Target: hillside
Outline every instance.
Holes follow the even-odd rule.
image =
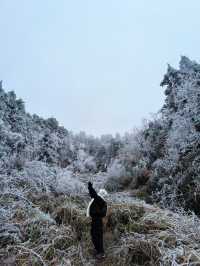
[[[0,233],[0,258],[1,265],[75,265],[96,265],[95,261],[92,254],[93,250],[90,235],[90,220],[86,216],[86,209],[89,199],[87,193],[79,191],[79,195],[69,194],[55,196],[54,194],[45,192],[33,192],[29,190],[23,196],[12,193],[5,193],[1,195],[0,204],[2,213]],[[200,220],[193,214],[189,215],[181,211],[174,213],[166,209],[163,210],[156,206],[148,205],[143,201],[135,199],[127,192],[110,193],[108,201],[109,208],[109,212],[104,230],[104,240],[106,252],[106,259],[98,265],[153,265],[162,265],[166,266],[171,265],[200,265],[200,242],[199,244]]]
[[[86,184],[89,180],[93,181],[95,188],[105,187],[110,193],[108,202],[110,210],[105,228],[105,241],[107,258],[102,265],[200,265],[200,221],[198,217],[200,213],[200,180],[199,176],[200,166],[200,65],[182,56],[178,71],[170,66],[161,84],[165,89],[166,100],[164,106],[151,121],[147,121],[143,128],[122,136],[115,136],[107,135],[97,138],[87,135],[83,132],[79,134],[75,134],[60,126],[55,118],[44,119],[36,115],[31,115],[26,112],[23,100],[17,98],[13,91],[7,93],[0,84],[0,265],[95,265],[89,233],[89,226],[90,220],[86,219],[85,210],[89,200]]]

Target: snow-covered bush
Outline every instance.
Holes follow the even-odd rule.
[[[83,183],[82,183],[78,177],[72,175],[74,174],[70,171],[66,170],[64,171],[57,171],[56,180],[55,191],[58,193],[63,193],[67,195],[79,195],[87,192],[87,189]]]
[[[108,177],[105,187],[108,191],[116,191],[121,190],[126,187],[130,184],[132,180],[132,176],[127,173],[125,167],[118,161],[120,160],[114,160],[113,162],[108,169],[107,173]]]

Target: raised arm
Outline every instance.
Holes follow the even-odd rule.
[[[88,187],[89,193],[91,198],[97,199],[98,197],[98,195],[93,187],[91,182],[88,182]]]

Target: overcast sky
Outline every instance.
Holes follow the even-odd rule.
[[[177,67],[181,55],[185,55],[199,62],[200,56],[200,0],[170,0],[166,1],[154,0],[149,1],[145,0],[100,0],[0,0],[0,77],[3,81],[5,91],[14,90],[19,98],[23,98],[28,112],[35,113],[44,117],[56,117],[60,124],[75,132],[85,131],[89,134],[99,135],[103,134],[129,131],[136,126],[140,126],[143,118],[149,118],[151,113],[157,112],[161,107],[164,101],[163,89],[158,85],[166,71],[167,63]]]

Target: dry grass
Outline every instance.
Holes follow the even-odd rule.
[[[68,197],[61,195],[58,197],[48,194],[40,195],[37,194],[29,196],[28,200],[34,204],[30,204],[25,200],[9,196],[6,201],[5,196],[0,202],[2,206],[8,204],[10,209],[9,224],[13,225],[17,224],[21,234],[20,241],[10,243],[6,246],[0,249],[1,258],[0,265],[34,266],[47,265],[53,266],[66,265],[76,266],[81,265],[97,265],[92,255],[93,248],[90,237],[90,221],[85,214],[88,198],[84,196],[76,197]],[[126,265],[163,265],[167,266],[174,265],[189,265],[188,262],[200,262],[199,253],[200,248],[199,243],[199,233],[200,223],[197,217],[185,215],[187,214],[177,214],[148,205],[135,203],[119,203],[110,201],[108,214],[104,222],[104,241],[107,258],[100,265],[111,266],[115,265],[119,266]]]

